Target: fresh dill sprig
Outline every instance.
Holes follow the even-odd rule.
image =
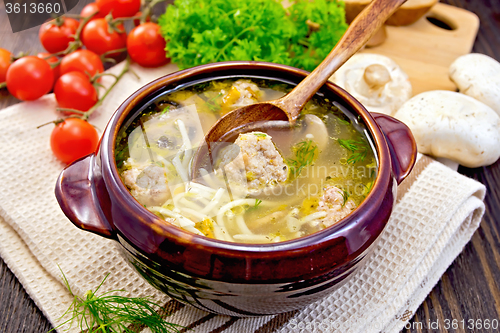
[[[213,112],[218,112],[220,109],[221,108],[220,103],[217,103],[216,100],[218,98],[223,95],[221,94],[223,93],[218,93],[217,95],[207,100],[206,103],[207,107]]]
[[[367,142],[361,139],[338,139],[338,143],[343,147],[350,151],[351,153],[347,160],[347,163],[354,164],[365,159],[369,150],[369,147]]]
[[[337,121],[343,124],[348,126],[351,125],[350,121],[343,119],[339,117],[337,117]]]
[[[254,205],[255,206],[250,206],[248,209],[248,211],[256,210],[262,202],[262,200],[258,199],[256,199]]]
[[[372,181],[368,182],[365,186],[365,184],[362,185],[364,186],[362,195],[365,197],[370,193],[373,187],[374,183],[373,179]]]
[[[73,294],[68,281],[63,272],[62,274],[63,280],[68,290],[73,297],[73,302],[61,318],[71,313],[71,318],[67,320],[52,330],[52,331],[68,323],[71,325],[76,321],[80,330],[90,333],[116,333],[121,332],[132,333],[136,331],[131,328],[138,326],[148,326],[152,333],[179,332],[183,327],[179,325],[167,322],[158,311],[162,307],[148,297],[126,297],[111,294],[125,290],[114,290],[97,295],[97,293],[109,275],[105,277],[94,291],[88,289],[83,298]]]
[[[169,112],[171,106],[169,104],[168,106],[164,108],[162,112],[161,111],[160,116],[162,116],[164,114]]]
[[[293,177],[298,177],[304,167],[312,164],[318,153],[317,145],[311,140],[308,140],[297,143],[292,149],[293,153],[294,151],[295,158],[286,160],[290,170],[290,172]]]
[[[118,146],[117,149],[115,151],[115,158],[116,164],[118,168],[122,168],[124,163],[127,158],[128,152],[129,154],[129,149],[128,145],[124,145],[121,149],[118,150]]]
[[[342,202],[341,208],[345,208],[344,207],[349,199],[350,197],[350,193],[346,190],[344,189],[340,190],[339,188],[339,193],[341,194],[343,199],[343,204]]]

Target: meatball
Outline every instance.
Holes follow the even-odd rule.
[[[327,213],[326,217],[322,221],[325,227],[331,226],[339,221],[351,213],[356,207],[356,205],[352,199],[344,199],[343,191],[334,185],[326,187],[322,196],[318,204],[318,210],[319,212],[323,211]]]
[[[132,168],[123,171],[121,175],[126,186],[129,188],[132,195],[137,201],[143,205],[149,206],[158,205],[162,205],[166,200],[170,198],[170,192],[168,187],[164,169],[157,165],[150,165],[145,167],[132,166]]]
[[[286,180],[288,175],[288,168],[281,155],[274,145],[271,136],[260,132],[250,132],[252,133],[240,134],[235,142],[235,146],[223,156],[221,165],[224,169],[227,179],[231,182],[242,184],[246,184],[247,190],[256,190],[268,186],[275,185]],[[240,148],[237,156],[234,148]],[[234,159],[230,158],[235,156]]]
[[[258,102],[258,97],[260,93],[260,90],[257,85],[247,80],[236,80],[231,87],[228,92],[225,92],[223,99],[223,103],[225,107],[231,108],[240,107],[250,105]]]

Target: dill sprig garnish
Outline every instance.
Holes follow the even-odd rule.
[[[262,200],[258,199],[256,199],[254,205],[255,206],[249,206],[247,209],[247,211],[252,211],[258,209],[259,206],[262,202]]]
[[[114,290],[97,295],[97,293],[106,280],[109,274],[105,277],[94,291],[88,289],[83,298],[73,294],[68,282],[63,272],[63,280],[69,292],[74,298],[72,303],[68,309],[61,318],[71,313],[71,318],[67,320],[52,330],[52,331],[68,323],[71,325],[76,321],[80,330],[90,333],[108,333],[123,332],[132,333],[136,331],[131,328],[139,326],[147,326],[153,333],[180,332],[182,326],[166,322],[158,312],[161,306],[148,297],[126,297],[111,294],[117,292],[122,292],[125,290]]]
[[[127,156],[129,153],[129,149],[128,145],[124,145],[120,150],[116,149],[119,147],[116,148],[115,153],[115,158],[116,164],[118,168],[122,168],[124,163],[127,158]]]
[[[347,164],[354,164],[365,159],[369,150],[369,147],[367,142],[361,139],[338,139],[338,143],[343,147],[350,151],[351,153],[347,160]]]
[[[339,188],[339,193],[341,194],[343,199],[343,204],[342,202],[341,208],[345,208],[343,207],[345,206],[347,202],[350,197],[350,193],[346,190],[344,189],[340,190]]]
[[[369,194],[373,187],[374,183],[373,179],[372,181],[368,182],[365,186],[365,184],[362,185],[364,186],[362,195],[365,197]]]
[[[298,177],[304,167],[312,164],[318,153],[317,145],[311,140],[308,140],[297,143],[292,149],[294,153],[295,157],[294,159],[287,159],[287,163],[290,169],[290,172],[293,177]]]
[[[337,121],[347,126],[351,125],[350,121],[348,120],[343,119],[339,117],[337,117]]]
[[[221,106],[216,100],[221,96],[222,96],[222,93],[218,93],[217,95],[207,100],[206,99],[206,104],[209,109],[213,112],[216,112],[220,110]]]
[[[164,115],[164,114],[169,112],[170,111],[170,107],[171,107],[169,104],[168,106],[163,109],[163,110],[160,114],[160,116]]]
[[[257,198],[253,207],[254,209],[258,208],[258,207],[262,202],[262,200],[258,199]]]

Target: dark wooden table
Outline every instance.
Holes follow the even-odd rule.
[[[485,184],[489,190],[486,199],[486,213],[479,229],[461,254],[447,271],[420,307],[403,332],[499,332],[500,329],[486,328],[479,328],[479,324],[496,319],[500,321],[500,162],[491,166],[475,169],[459,168],[460,172]],[[0,333],[27,332],[48,332],[52,326],[37,307],[14,275],[0,258]],[[473,52],[484,53],[500,61],[500,0],[441,0],[441,2],[464,8],[475,13],[479,16],[481,24],[478,36],[474,45]],[[38,37],[38,27],[13,34],[9,27],[3,3],[0,3],[0,47],[8,49],[14,52],[29,51],[33,54],[42,50]],[[2,90],[0,94],[0,109],[19,102]],[[89,0],[82,0],[72,12],[78,13]],[[475,329],[467,329],[469,323],[474,323]],[[452,328],[453,321],[458,324],[458,328]],[[450,324],[447,330],[446,323]],[[462,328],[464,322],[466,329]]]

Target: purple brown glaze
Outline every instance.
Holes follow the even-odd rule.
[[[283,65],[254,62],[227,62],[201,66],[174,73],[153,81],[132,94],[118,109],[109,121],[96,154],[88,156],[70,165],[61,173],[56,186],[56,196],[65,214],[78,227],[118,241],[123,255],[134,268],[153,285],[177,300],[190,304],[200,309],[228,315],[245,316],[274,314],[298,309],[330,293],[337,288],[360,266],[386,225],[395,201],[397,185],[410,173],[416,158],[416,146],[410,131],[405,125],[388,116],[377,114],[370,115],[358,101],[336,85],[328,83],[320,90],[332,96],[364,123],[374,143],[379,163],[378,175],[371,192],[355,211],[335,225],[306,237],[274,244],[245,244],[224,242],[196,235],[169,224],[147,210],[133,198],[120,179],[114,158],[115,140],[122,123],[142,105],[160,93],[197,80],[235,75],[250,75],[299,82],[308,74],[304,71]]]
[[[412,153],[417,151],[416,143],[409,128],[403,123],[390,116],[383,114],[372,112],[371,114],[379,126],[386,137],[391,156],[392,168],[398,184],[400,184],[409,174],[416,160],[416,154]]]

